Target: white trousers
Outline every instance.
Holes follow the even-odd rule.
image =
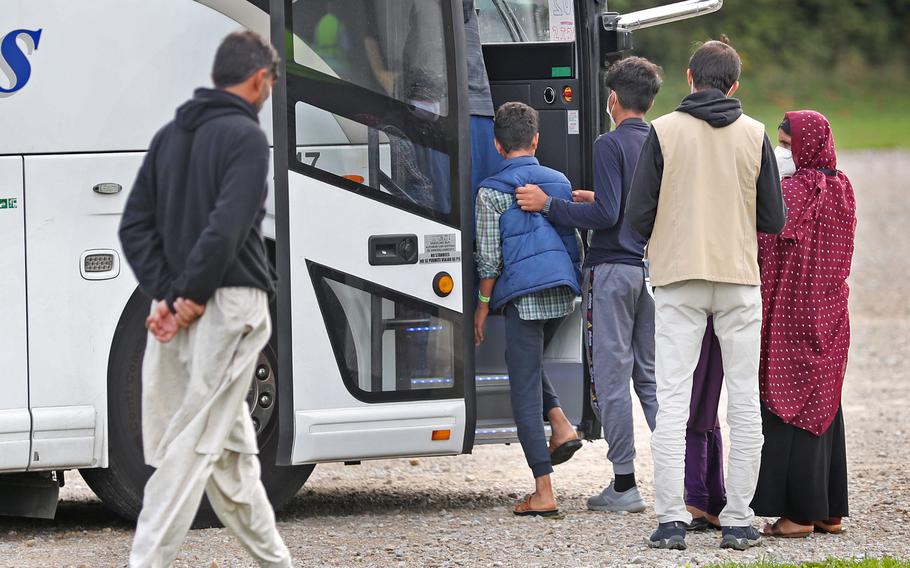
[[[260,351],[268,341],[271,330],[266,293],[250,288],[220,288],[207,304],[204,316],[168,343],[162,345],[149,334],[143,367],[143,431],[146,461],[157,468],[147,483],[129,562],[131,568],[164,568],[172,564],[193,521],[204,492],[221,522],[232,531],[262,567],[291,567],[291,557],[276,528],[274,513],[261,481],[255,433],[245,399]]]
[[[727,421],[731,431],[726,487],[728,503],[718,518],[722,526],[749,526],[754,515],[750,505],[756,488],[763,442],[758,380],[762,307],[760,287],[690,280],[656,288],[655,357],[658,409],[656,425],[651,442],[655,476],[655,510],[659,522],[692,522],[684,501],[685,451],[685,434],[689,414],[694,370],[698,362],[708,315],[713,314],[715,331],[721,347],[728,400]]]

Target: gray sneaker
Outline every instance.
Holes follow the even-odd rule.
[[[726,526],[722,528],[722,539],[719,547],[726,549],[727,548],[742,551],[754,546],[761,544],[761,534],[753,526],[739,527],[730,527]]]
[[[599,494],[588,499],[587,502],[587,508],[592,511],[623,512],[637,513],[646,510],[646,505],[640,494],[638,488],[634,487],[621,493],[614,490],[612,483]]]

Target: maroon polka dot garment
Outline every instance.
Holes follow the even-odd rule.
[[[781,182],[787,209],[787,221],[780,235],[759,234],[759,262],[762,282],[763,314],[760,377],[761,398],[766,407],[785,422],[820,436],[830,426],[839,408],[850,339],[847,278],[851,269],[856,221],[855,199],[851,183],[842,172],[837,171],[833,135],[827,118],[814,111],[787,112],[792,134],[791,146],[797,173]],[[835,171],[836,175],[826,175],[820,168]]]

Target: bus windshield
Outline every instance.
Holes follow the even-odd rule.
[[[573,0],[477,0],[476,4],[479,14],[480,35],[484,43],[566,42],[575,41],[574,4]]]

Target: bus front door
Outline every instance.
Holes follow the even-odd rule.
[[[280,452],[293,464],[401,456],[455,454],[471,450],[474,432],[473,342],[470,317],[464,317],[474,288],[470,236],[462,229],[471,225],[467,143],[466,70],[463,61],[462,4],[453,0],[352,0],[348,2],[296,2],[273,0],[270,5],[273,44],[282,48],[283,71],[274,91],[276,236],[279,279],[278,309]]]
[[[485,63],[495,106],[511,101],[523,102],[538,110],[540,134],[537,156],[542,164],[565,173],[575,188],[593,189],[591,158],[594,138],[599,134],[600,124],[596,109],[599,95],[597,87],[598,59],[587,54],[595,52],[589,44],[591,22],[604,8],[603,2],[592,0],[476,0]],[[545,368],[569,419],[586,438],[599,437],[600,427],[590,405],[590,382],[582,362],[583,311],[580,302],[560,328],[544,355]],[[510,378],[505,366],[504,322],[501,315],[491,315],[487,338],[476,354],[478,424],[477,443],[501,443],[515,440],[517,431],[512,421],[509,393]]]
[[[8,470],[24,470],[29,464],[31,421],[29,406],[27,356],[25,252],[25,209],[23,178],[23,160],[20,156],[0,157],[0,240],[3,252],[0,256],[0,296],[3,301],[3,316],[0,320],[0,390],[3,394],[0,398],[0,472]]]

